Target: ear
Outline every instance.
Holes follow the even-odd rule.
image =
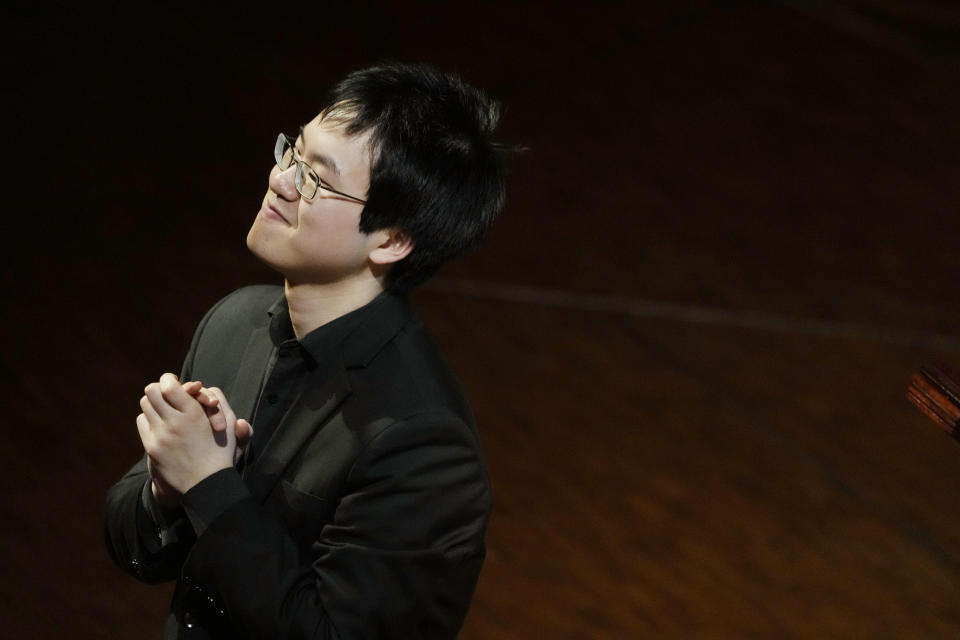
[[[405,258],[414,248],[413,239],[406,233],[394,228],[386,228],[374,232],[376,246],[370,251],[369,258],[372,263],[379,265],[389,265]]]

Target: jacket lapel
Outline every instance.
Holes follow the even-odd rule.
[[[404,299],[385,294],[369,317],[346,337],[341,345],[342,366],[337,366],[335,374],[331,376],[329,370],[321,367],[312,373],[301,387],[290,409],[283,418],[261,454],[257,455],[252,464],[244,468],[243,477],[255,500],[264,501],[297,453],[351,393],[347,370],[365,367],[396,334],[412,315]],[[261,382],[258,378],[245,397],[251,397],[255,403]],[[269,348],[259,370],[264,370],[269,353]]]
[[[266,369],[273,346],[269,336],[269,326],[262,326],[253,330],[248,340],[229,399],[236,416],[252,422],[252,416],[263,380],[264,373]]]

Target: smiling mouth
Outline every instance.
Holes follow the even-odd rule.
[[[268,203],[265,205],[264,210],[266,217],[276,220],[290,226],[290,222],[272,205]]]

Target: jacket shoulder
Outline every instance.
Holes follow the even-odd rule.
[[[267,311],[278,302],[283,294],[282,287],[274,285],[254,285],[235,290],[217,302],[205,315],[198,326],[194,337],[195,347],[197,341],[204,337],[218,339],[225,333],[233,335],[240,331],[249,330],[268,324]]]
[[[350,371],[353,391],[376,418],[390,416],[395,420],[421,414],[444,414],[468,426],[471,430],[475,428],[475,420],[460,383],[417,314],[410,311],[406,316],[402,325],[364,366]]]
[[[235,290],[220,300],[208,311],[201,326],[208,323],[212,320],[240,320],[247,319],[254,324],[263,324],[263,318],[269,309],[278,302],[283,294],[283,287],[276,285],[252,285]]]
[[[182,369],[181,379],[196,379],[199,374],[212,379],[222,380],[231,379],[235,375],[244,349],[251,335],[258,330],[265,330],[269,323],[268,310],[280,300],[283,294],[282,286],[258,285],[241,288],[229,294],[217,302],[205,315],[197,327]],[[217,382],[221,387],[225,382]]]

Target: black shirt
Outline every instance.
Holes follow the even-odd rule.
[[[311,331],[299,341],[295,336],[286,299],[283,297],[267,311],[270,316],[269,335],[274,346],[264,376],[255,410],[250,421],[254,429],[253,439],[246,447],[240,467],[249,464],[263,451],[287,412],[298,396],[308,375],[318,368],[329,371],[329,375],[321,375],[321,379],[326,379],[340,368],[342,363],[332,360],[340,351],[335,347],[371,314],[378,304],[379,297],[367,304]]]

